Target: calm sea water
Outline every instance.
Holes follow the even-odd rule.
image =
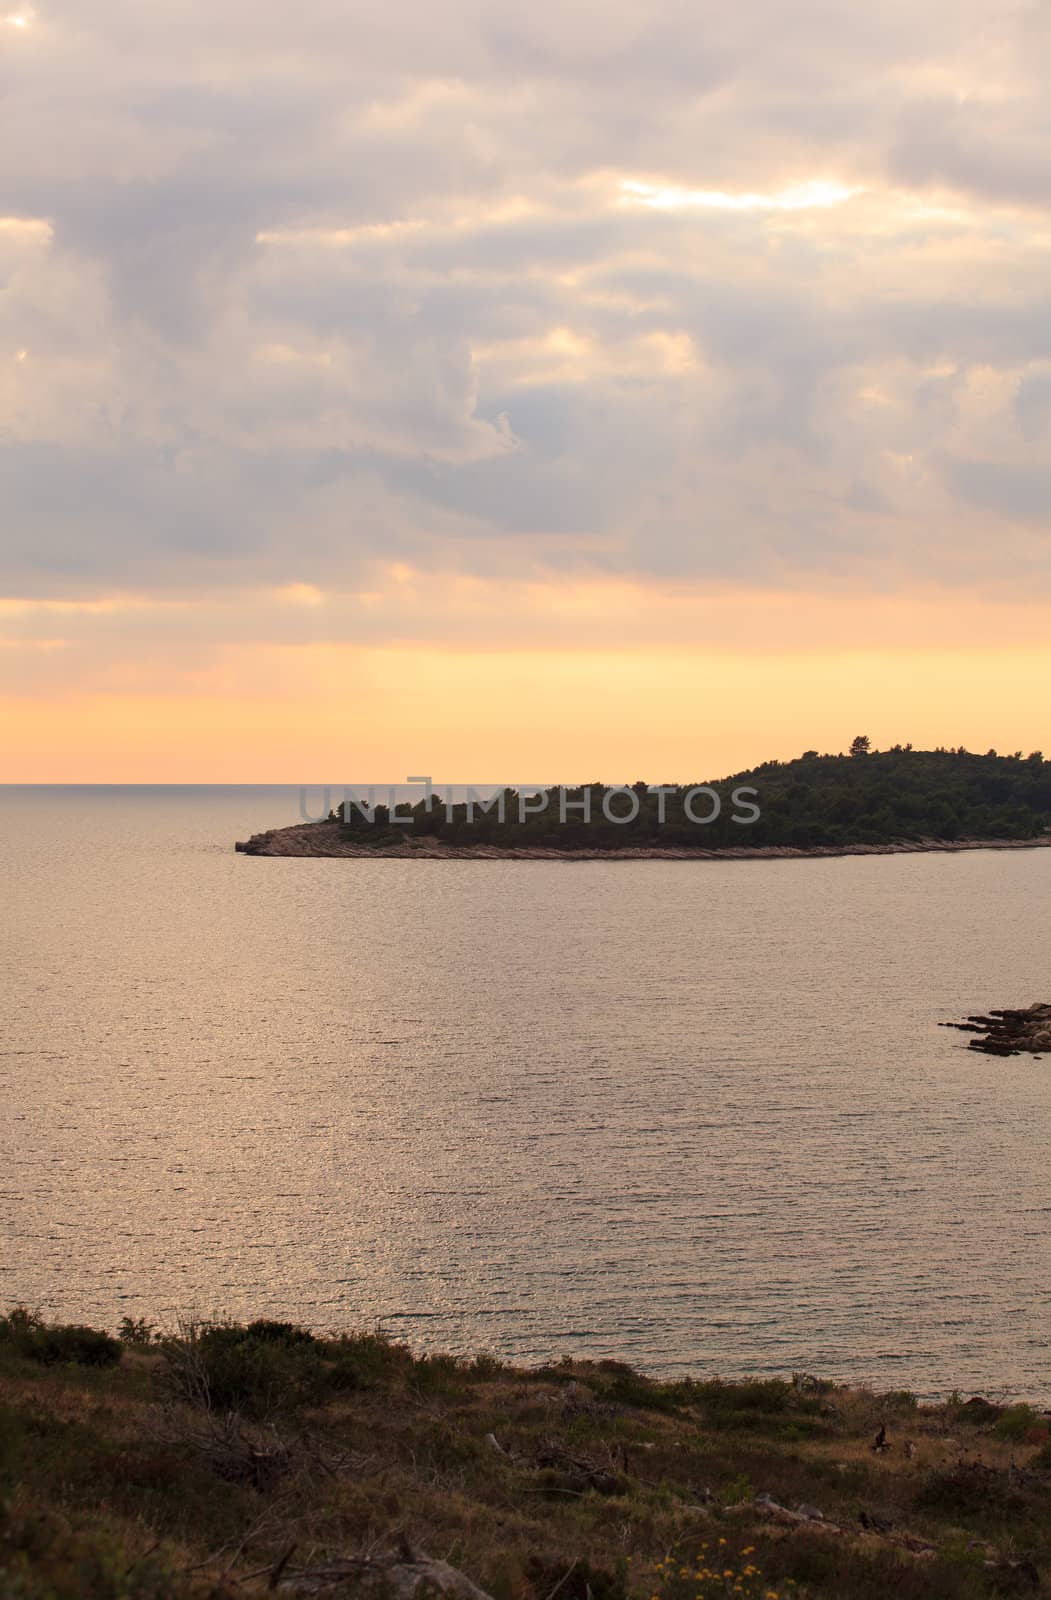
[[[1051,851],[745,863],[513,863],[267,860],[234,855],[233,839],[297,817],[293,790],[231,789],[0,790],[4,853],[3,1035],[0,1039],[0,1299],[112,1326],[127,1312],[170,1323],[178,1312],[282,1316],[325,1328],[382,1323],[417,1346],[492,1350],[518,1358],[619,1356],[655,1373],[787,1373],[796,1368],[932,1394],[955,1387],[1051,1398],[1048,1150],[1051,1145],[1051,1061],[985,1059],[936,1022],[977,1009],[1050,998]]]

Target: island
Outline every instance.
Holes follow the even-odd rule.
[[[1051,764],[1041,753],[977,754],[960,748],[919,751],[903,744],[878,752],[860,735],[845,754],[821,754],[812,750],[791,761],[772,760],[723,778],[690,784],[593,784],[564,789],[486,791],[479,796],[431,793],[392,809],[353,792],[322,820],[266,830],[236,844],[237,851],[253,856],[513,860],[756,859],[1048,847],[1051,843]]]

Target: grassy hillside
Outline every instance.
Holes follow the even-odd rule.
[[[879,1396],[814,1380],[654,1383],[617,1363],[571,1363],[534,1371],[413,1353],[372,1333],[321,1340],[283,1324],[194,1328],[158,1342],[143,1325],[126,1327],[123,1344],[86,1330],[47,1328],[17,1312],[0,1323],[0,1595],[5,1600],[135,1600],[286,1593],[407,1597],[429,1591],[478,1600],[471,1583],[496,1600],[785,1600],[789,1597],[973,1597],[1042,1593],[1051,1572],[1051,1453],[1046,1420],[1022,1405],[1006,1409],[972,1399],[927,1408],[905,1393]],[[886,1452],[871,1448],[880,1427],[886,1428]]]
[[[662,845],[711,847],[770,846],[806,847],[970,839],[1033,839],[1051,830],[1051,764],[1039,754],[980,755],[960,750],[919,751],[899,746],[886,751],[831,755],[809,752],[790,762],[772,761],[719,780],[706,780],[721,798],[720,815],[709,823],[691,821],[685,805],[688,784],[659,799],[642,782],[632,786],[638,801],[638,816],[622,824],[609,820],[601,809],[605,786],[592,784],[590,822],[575,807],[560,821],[558,793],[551,791],[546,809],[519,820],[519,795],[505,791],[503,823],[495,812],[475,812],[471,822],[465,803],[448,809],[437,799],[428,810],[422,801],[413,809],[411,826],[389,826],[389,813],[381,805],[372,823],[355,810],[333,818],[333,825],[362,844],[382,845],[416,836],[436,837],[448,843],[565,848],[618,848]],[[746,804],[733,802],[734,790],[750,790],[747,800],[759,808],[759,819],[743,823],[732,818],[751,815]],[[621,794],[610,801],[610,809],[625,817],[634,806],[631,796]],[[703,794],[692,801],[693,815],[706,817],[715,807]],[[664,804],[666,822],[659,824],[659,807]]]

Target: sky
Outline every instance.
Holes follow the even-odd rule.
[[[427,771],[448,782],[692,780],[850,742],[1049,748],[1051,486],[1051,7],[1046,0],[737,0],[536,0],[517,10],[481,0],[100,1],[3,8],[0,4],[0,782],[384,782]]]

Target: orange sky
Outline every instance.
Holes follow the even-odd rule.
[[[1051,26],[1039,6],[969,8],[954,0],[865,8],[776,0],[707,8],[700,22],[683,0],[535,0],[500,27],[472,0],[350,7],[269,0],[53,6],[42,0],[0,18],[6,128],[0,157],[0,780],[8,782],[396,781],[415,771],[454,781],[684,779],[851,741],[1048,749],[1051,456],[1051,205],[1046,175]]]
[[[1009,750],[1051,747],[1046,688],[1051,679],[1051,654],[1040,605],[983,602],[934,590],[908,597],[687,592],[672,586],[468,583],[400,572],[368,591],[370,608],[383,611],[382,633],[397,627],[411,636],[398,643],[351,644],[339,638],[352,597],[288,591],[255,597],[258,632],[273,631],[274,607],[307,616],[303,632],[280,645],[251,637],[251,605],[243,596],[235,608],[246,637],[231,641],[231,613],[220,605],[210,620],[196,607],[203,643],[189,660],[181,626],[167,642],[162,628],[173,609],[118,597],[104,605],[27,607],[37,635],[18,648],[47,664],[37,693],[0,701],[0,780],[7,782],[391,782],[423,771],[447,782],[677,780],[718,776],[768,757],[787,758],[807,748],[838,750],[863,731],[879,746],[897,742]],[[451,647],[441,632],[463,638]]]

